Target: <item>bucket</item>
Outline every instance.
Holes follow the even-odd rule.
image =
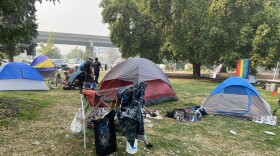
[[[275,84],[271,84],[270,88],[270,92],[276,91],[277,87],[277,85]]]
[[[126,152],[130,154],[134,154],[137,153],[138,147],[137,139],[135,139],[134,146],[135,147],[131,147],[131,146],[127,140]]]

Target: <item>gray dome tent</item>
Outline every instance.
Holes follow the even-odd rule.
[[[202,104],[203,107],[208,114],[230,115],[233,116],[243,117],[247,118],[260,117],[264,115],[268,116],[272,116],[270,105],[264,100],[260,94],[247,80],[237,76],[234,76],[229,78],[224,81],[211,92],[209,96]]]
[[[99,86],[99,91],[108,90],[115,88],[118,88],[130,85],[135,83],[146,82],[147,86],[145,93],[145,99],[147,104],[157,103],[165,101],[176,100],[178,99],[168,79],[161,69],[153,62],[147,59],[143,58],[131,58],[117,65],[112,69],[108,72],[101,82]]]

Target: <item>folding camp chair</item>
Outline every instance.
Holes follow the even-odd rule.
[[[220,78],[220,74],[223,64],[219,64],[218,66],[214,68],[210,75],[210,78],[213,79],[219,79]]]
[[[95,120],[95,118],[99,118],[103,116],[107,113],[109,108],[109,104],[108,104],[103,100],[104,96],[97,93],[99,92],[93,90],[89,90],[83,89],[82,92],[84,96],[84,100],[85,100],[87,104],[86,105],[85,111],[86,115],[86,118],[93,117]]]

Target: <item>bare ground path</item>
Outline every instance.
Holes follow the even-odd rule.
[[[166,75],[170,78],[193,78],[193,76],[191,72],[181,72],[175,71],[177,72],[165,72]],[[273,73],[260,73],[256,75],[256,79],[260,81],[265,81],[263,82],[273,79]],[[236,74],[234,73],[221,73],[219,80],[222,81],[229,77],[233,76]],[[209,79],[210,73],[201,73],[202,78],[207,79]]]

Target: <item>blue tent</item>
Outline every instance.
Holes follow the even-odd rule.
[[[83,71],[83,68],[86,62],[85,60],[84,62],[83,62],[78,66],[77,71]]]
[[[53,77],[54,71],[55,73],[56,68],[54,64],[50,58],[46,56],[42,55],[41,55],[37,57],[32,61],[33,62],[29,65],[35,68],[43,78],[48,80],[52,75]]]
[[[261,117],[262,115],[266,115],[271,116],[271,110],[269,105],[262,97],[255,87],[250,84],[247,80],[236,76],[234,76],[227,79],[218,86],[212,91],[207,99],[202,105],[205,109],[207,113],[212,114],[218,114],[233,115],[243,117],[247,117],[251,118],[256,117]]]
[[[42,77],[35,68],[32,67],[24,63],[20,62],[12,62],[0,67],[0,90],[49,90],[49,89],[44,82]]]
[[[68,82],[68,86],[72,87],[70,86],[78,87],[78,86],[82,87],[83,85],[84,79],[85,81],[84,72],[79,70],[75,72],[70,75]],[[78,82],[75,82],[75,80],[78,80]]]
[[[249,83],[248,82],[246,79],[241,78],[237,76],[233,76],[224,81],[211,92],[210,95],[212,95],[218,93],[224,92],[225,93],[232,94],[236,93],[237,94],[248,94],[245,92],[244,91],[246,90],[250,96],[251,95],[254,95],[261,96],[257,90],[256,90],[254,86]],[[232,87],[229,87],[230,86]],[[243,88],[245,89],[242,89]]]
[[[41,55],[37,57],[32,61],[33,62],[29,65],[33,67],[38,71],[52,71],[56,70],[56,68],[54,64],[50,58],[46,56],[42,55]]]

